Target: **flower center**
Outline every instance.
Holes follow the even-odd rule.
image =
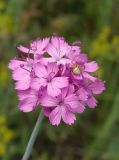
[[[72,67],[72,72],[75,74],[80,74],[80,73],[82,70],[82,68],[77,64],[73,64]]]
[[[59,103],[59,104],[61,107],[64,103],[62,99]]]
[[[47,78],[47,82],[51,82],[55,75],[54,71],[53,73],[52,71]]]

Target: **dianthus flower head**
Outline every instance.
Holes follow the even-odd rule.
[[[9,68],[12,72],[12,77],[15,82],[15,88],[17,92],[19,100],[20,101],[18,106],[21,111],[26,112],[30,112],[35,110],[38,105],[42,108],[45,116],[48,117],[52,125],[60,125],[61,120],[70,125],[73,124],[76,119],[75,113],[82,113],[87,107],[91,108],[95,108],[97,105],[97,101],[94,95],[101,94],[105,89],[104,82],[95,76],[94,72],[98,70],[99,66],[95,61],[90,61],[85,53],[81,53],[81,48],[75,43],[71,44],[67,43],[63,37],[55,36],[50,37],[42,39],[39,38],[33,41],[31,41],[28,48],[22,45],[18,45],[17,50],[21,53],[21,57],[17,56],[9,62]]]

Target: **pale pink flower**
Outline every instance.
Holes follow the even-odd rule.
[[[69,89],[71,88],[65,88],[61,90],[61,94],[60,95],[56,97],[52,97],[47,95],[42,98],[41,99],[41,105],[45,107],[45,108],[44,112],[45,111],[47,116],[48,116],[50,121],[52,124],[53,125],[59,125],[59,124],[61,120],[61,119],[67,124],[71,125],[71,124],[75,122],[73,121],[77,119],[76,118],[74,114],[75,112],[80,113],[82,113],[83,112],[85,108],[83,104],[80,103],[77,96],[73,93],[71,92],[73,91]],[[48,110],[46,109],[47,107],[48,109]],[[50,107],[50,111],[49,109]]]
[[[62,37],[53,36],[51,39],[51,41],[48,46],[47,51],[50,56],[51,56],[50,61],[55,62],[57,62],[57,64],[63,64],[70,63],[70,61],[67,57],[66,59],[65,56],[67,53],[68,52],[72,49],[71,48],[68,44],[69,43],[66,43],[64,38]]]
[[[73,65],[72,63],[72,67],[74,72],[75,73],[75,69],[74,71],[75,67],[77,71],[75,75],[74,73],[74,76],[79,79],[85,79],[85,78],[90,80],[94,82],[96,79],[96,77],[91,75],[91,73],[92,73],[98,70],[99,66],[98,65],[95,61],[91,61],[91,62],[88,60],[86,55],[84,54],[80,55],[82,54],[79,55],[74,57],[72,61]]]
[[[28,54],[29,53],[34,54],[34,56],[36,56],[44,54],[46,52],[46,48],[47,48],[49,42],[49,38],[46,38],[42,39],[37,39],[33,41],[30,42],[30,46],[31,47],[27,48],[21,45],[20,45],[16,48],[20,51]]]
[[[79,98],[79,100],[83,101],[84,102],[85,102],[88,107],[93,108],[97,106],[97,101],[94,96],[98,94],[101,94],[105,89],[104,82],[100,80],[96,80],[95,82],[89,82],[91,81],[83,82],[83,84],[80,84],[80,86],[76,93]]]
[[[62,77],[58,76],[58,66],[54,63],[48,63],[48,65],[46,66],[40,64],[36,64],[36,66],[34,68],[35,74],[37,77],[32,80],[31,87],[36,90],[39,90],[41,86],[46,87],[47,87],[47,92],[49,95],[55,97],[53,96],[58,96],[61,92],[61,88],[67,87],[68,85],[68,77]]]

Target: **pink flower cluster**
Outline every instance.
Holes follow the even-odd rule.
[[[19,105],[19,109],[24,112],[30,112],[34,110],[38,105],[42,107],[45,116],[48,117],[52,125],[59,125],[62,119],[66,124],[72,125],[76,119],[75,113],[82,113],[87,107],[91,108],[95,108],[97,104],[97,100],[95,99],[95,95],[100,94],[105,90],[104,82],[92,74],[94,72],[98,69],[98,64],[94,61],[89,60],[86,54],[82,53],[80,47],[75,43],[71,45],[67,43],[63,37],[55,36],[50,37],[52,38],[37,39],[31,42],[29,48],[20,45],[16,48],[21,52],[21,57],[16,57],[9,62],[9,67],[12,71],[12,76],[15,81],[15,88],[17,91],[20,102]]]

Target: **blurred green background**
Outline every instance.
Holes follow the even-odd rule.
[[[15,47],[20,43],[27,44],[29,40],[33,39],[37,37],[50,36],[54,33],[58,33],[58,34],[66,37],[69,42],[80,40],[82,41],[82,47],[84,52],[87,52],[91,60],[97,60],[100,66],[98,74],[102,79],[106,81],[106,91],[102,95],[98,97],[99,103],[97,108],[93,110],[88,109],[81,115],[77,115],[77,120],[74,125],[68,126],[63,123],[58,127],[51,126],[48,120],[44,118],[42,127],[35,143],[31,158],[31,160],[119,160],[119,0],[0,0],[0,160],[20,160],[23,154],[30,135],[40,110],[38,107],[34,113],[23,113],[18,110],[17,106],[18,102],[10,72],[7,67],[9,60],[18,54]]]

